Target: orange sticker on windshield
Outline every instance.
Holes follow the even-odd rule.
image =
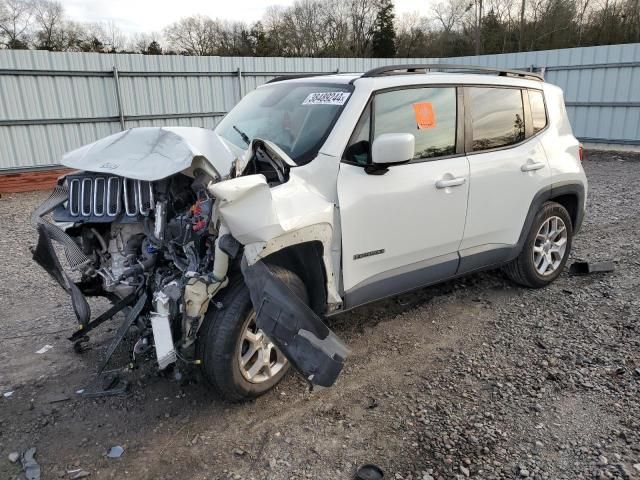
[[[436,125],[436,120],[432,104],[431,102],[421,102],[417,103],[413,103],[413,107],[415,114],[416,121],[418,129],[423,129],[434,128]]]

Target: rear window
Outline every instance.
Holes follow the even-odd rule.
[[[532,122],[532,128],[534,134],[544,129],[547,125],[547,121],[545,105],[543,93],[537,90],[529,90],[529,101],[531,110]]]
[[[525,137],[524,111],[521,90],[513,88],[502,88],[471,87],[467,89],[470,99],[472,138],[472,151],[479,151],[507,146],[521,142]]]

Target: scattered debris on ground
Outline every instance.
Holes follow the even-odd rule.
[[[609,262],[600,262],[596,263],[584,262],[576,262],[572,263],[569,269],[569,273],[573,275],[585,275],[595,273],[606,273],[615,271],[615,266],[613,262],[607,261]]]
[[[112,446],[106,456],[109,458],[120,458],[124,452],[124,448],[123,447],[118,445],[118,446]]]
[[[39,464],[35,459],[36,451],[36,447],[31,447],[24,452],[20,458],[22,466],[25,476],[27,480],[40,480],[41,474],[41,469]]]
[[[550,288],[530,290],[511,285],[498,271],[476,275],[363,308],[331,319],[331,326],[354,351],[336,386],[309,394],[302,379],[291,374],[272,392],[248,404],[230,405],[213,398],[203,383],[161,375],[142,366],[125,374],[131,388],[123,396],[89,397],[74,394],[92,382],[86,371],[99,363],[115,332],[106,325],[96,330],[91,349],[77,356],[63,333],[47,333],[75,327],[75,314],[55,284],[32,263],[27,247],[35,238],[27,216],[48,194],[6,194],[0,203],[0,217],[4,230],[0,238],[0,261],[6,281],[0,284],[1,311],[0,392],[15,392],[10,397],[0,396],[0,479],[16,479],[21,465],[9,461],[9,453],[36,446],[43,478],[88,478],[99,480],[117,478],[171,480],[178,478],[224,480],[353,479],[359,465],[375,462],[392,480],[503,479],[575,480],[580,479],[640,479],[640,230],[640,182],[640,155],[590,152],[585,167],[590,181],[587,216],[570,261],[614,262],[616,270],[607,274],[573,276],[567,271]],[[105,447],[121,445],[127,452],[116,461],[105,456]],[[43,356],[35,353],[34,334],[39,345],[54,346]],[[51,404],[50,399],[66,397],[70,400]],[[95,312],[106,308],[97,300]]]

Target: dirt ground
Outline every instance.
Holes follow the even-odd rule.
[[[589,478],[640,478],[640,230],[640,155],[589,151],[585,166],[590,182],[588,214],[581,234],[576,239],[571,260],[614,260],[616,272],[575,278],[565,273],[550,288],[532,291],[511,285],[500,272],[483,273],[355,310],[329,322],[353,351],[336,386],[311,394],[298,376],[291,374],[273,391],[250,404],[228,405],[211,395],[203,383],[158,376],[152,368],[141,367],[126,375],[132,384],[128,396],[88,399],[75,394],[92,380],[99,359],[117,324],[111,323],[92,337],[92,350],[76,355],[66,337],[74,330],[74,316],[65,293],[31,261],[28,247],[36,242],[27,217],[47,194],[5,194],[0,200],[0,446],[0,480],[17,478],[21,469],[7,459],[10,453],[36,446],[43,479],[72,478],[78,468],[96,479],[351,479],[357,465],[374,462],[385,470],[385,479],[506,478],[566,479]],[[104,455],[114,445],[125,447],[123,456],[111,460]],[[93,303],[94,313],[106,305]],[[53,347],[44,353],[36,352],[47,345]]]

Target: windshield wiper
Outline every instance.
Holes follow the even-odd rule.
[[[237,126],[233,125],[233,129],[238,133],[246,144],[249,145],[251,144],[251,140],[248,135],[238,128]]]

